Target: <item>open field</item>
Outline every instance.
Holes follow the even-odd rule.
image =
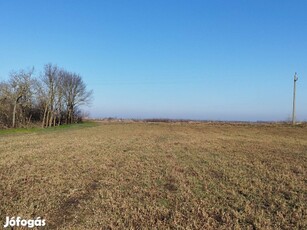
[[[68,128],[41,132],[36,130],[26,133],[0,133],[0,223],[3,227],[6,216],[20,216],[24,218],[35,218],[39,216],[47,220],[47,229],[121,229],[127,228],[138,229],[167,228],[190,229],[230,229],[307,229],[307,126],[292,127],[287,125],[254,124],[194,123],[101,123],[86,127]]]

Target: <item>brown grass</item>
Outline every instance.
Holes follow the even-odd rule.
[[[20,216],[24,218],[42,217],[47,220],[47,229],[162,229],[169,228],[190,229],[307,229],[306,211],[307,207],[307,126],[293,127],[286,125],[272,125],[190,123],[99,123],[99,126],[83,129],[68,129],[51,132],[38,132],[22,134],[0,135],[0,223],[3,227],[5,216]]]

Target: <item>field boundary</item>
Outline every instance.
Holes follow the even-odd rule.
[[[66,130],[73,130],[77,129],[88,128],[98,126],[98,123],[93,121],[85,121],[85,122],[73,124],[63,125],[53,127],[45,128],[38,127],[24,128],[16,128],[4,129],[0,129],[0,136],[11,135],[24,134],[35,133],[39,133],[54,132]]]

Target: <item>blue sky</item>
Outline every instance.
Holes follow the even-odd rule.
[[[82,75],[89,88],[94,90],[94,99],[91,106],[85,109],[94,117],[151,118],[173,118],[231,120],[285,120],[290,119],[292,108],[293,73],[298,72],[299,80],[297,84],[297,119],[307,121],[307,1],[260,0],[256,1],[188,0],[184,1],[176,0],[144,0],[74,1],[0,0],[0,80],[7,79],[10,71],[35,66],[37,76],[45,63],[51,62]]]

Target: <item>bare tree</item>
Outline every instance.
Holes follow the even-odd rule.
[[[11,97],[13,102],[12,123],[12,127],[15,128],[16,126],[16,120],[17,108],[18,104],[20,105],[22,110],[21,114],[24,121],[24,123],[26,118],[25,115],[25,108],[31,106],[32,92],[31,87],[33,82],[32,80],[32,76],[34,71],[33,67],[30,71],[21,70],[18,72],[12,72],[10,75],[9,83],[11,91],[10,94]]]
[[[64,79],[63,86],[64,89],[63,92],[64,99],[66,103],[66,123],[73,123],[74,121],[74,117],[76,110],[77,107],[83,105],[89,104],[92,96],[92,91],[87,91],[86,86],[82,79],[80,75],[73,73],[71,73],[67,72]]]
[[[11,109],[12,105],[11,98],[11,92],[9,84],[6,82],[1,82],[0,85],[0,127],[10,127],[11,125]]]
[[[64,88],[63,86],[66,74],[65,76],[65,70],[61,70],[59,73],[59,75],[57,83],[57,90],[56,111],[58,122],[57,120],[57,125],[59,125],[62,123],[62,119],[64,106]],[[54,122],[54,125],[56,125],[56,119]]]
[[[57,83],[59,75],[59,70],[57,66],[50,64],[46,64],[44,70],[44,74],[42,77],[42,81],[45,88],[45,96],[44,94],[45,100],[45,105],[43,119],[42,123],[42,127],[45,127],[52,126],[55,114],[55,108],[54,110],[55,104],[55,100],[57,89]]]

